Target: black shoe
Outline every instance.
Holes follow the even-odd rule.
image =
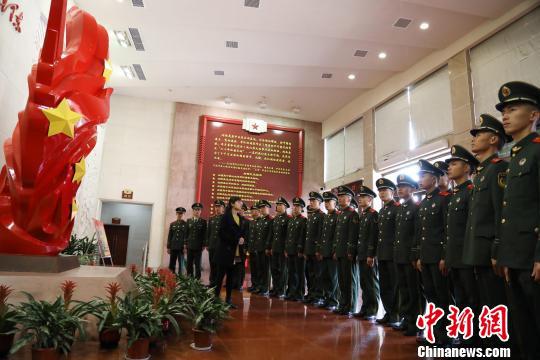
[[[316,305],[314,305],[320,308],[328,308],[326,307],[330,306],[330,304],[324,301],[322,301]]]
[[[338,308],[337,307],[336,305],[329,305],[325,307],[326,310],[333,311]]]
[[[388,324],[389,318],[386,314],[383,318],[379,319],[376,320],[376,323],[382,325]]]
[[[247,291],[251,293],[259,291],[254,287],[248,287]]]
[[[282,300],[286,300],[286,295],[285,294],[281,294],[277,297]]]
[[[403,320],[402,322],[398,322],[391,325],[392,329],[398,331],[405,331],[407,330],[407,326],[405,322]]]
[[[258,295],[265,297],[269,297],[269,295],[270,295],[268,291],[265,292],[263,291],[259,292]]]
[[[357,318],[361,319],[365,318],[366,314],[366,312],[365,311],[361,311],[356,313],[355,312],[354,317]]]
[[[343,309],[341,309],[336,307],[331,311],[336,314],[341,314],[339,313],[343,312]]]
[[[313,299],[307,298],[306,298],[301,301],[306,304],[311,304],[313,301]]]
[[[408,329],[403,333],[403,335],[408,337],[417,336],[417,332],[416,329],[410,329],[406,328]]]

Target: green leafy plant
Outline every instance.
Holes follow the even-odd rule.
[[[12,292],[12,289],[8,286],[4,285],[0,285],[0,334],[4,334],[13,333],[15,329],[16,322],[15,318],[16,312],[12,305],[7,303],[7,300]]]
[[[78,256],[81,264],[88,264],[94,261],[98,254],[98,244],[96,234],[94,234],[91,239],[87,236],[79,238],[74,234],[72,234],[69,245],[61,254],[68,255],[74,255]]]
[[[162,326],[161,318],[157,316],[153,308],[152,303],[148,301],[145,297],[141,296],[136,292],[133,291],[128,293],[125,297],[119,300],[118,305],[118,315],[116,319],[112,324],[112,327],[120,329],[126,329],[128,337],[128,348],[137,340],[141,338],[149,338],[160,331]]]
[[[106,329],[121,329],[114,325],[117,324],[119,312],[119,304],[121,299],[118,295],[121,289],[120,285],[115,282],[113,283],[109,283],[106,288],[107,293],[107,297],[105,300],[101,299],[98,300],[96,306],[98,310],[96,313],[96,317],[99,319],[98,330],[99,331]]]

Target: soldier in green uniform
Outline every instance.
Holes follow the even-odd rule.
[[[396,217],[396,232],[394,246],[394,259],[397,269],[397,279],[399,291],[400,303],[400,312],[403,317],[401,324],[396,329],[405,331],[405,336],[416,336],[418,332],[416,325],[417,318],[421,311],[420,285],[417,272],[413,263],[415,258],[415,246],[419,223],[418,214],[418,204],[414,201],[413,196],[414,192],[418,189],[418,183],[409,176],[404,174],[397,175],[397,193],[402,202],[398,210]]]
[[[187,258],[187,276],[195,276],[195,278],[200,280],[201,276],[201,261],[203,246],[205,242],[206,238],[207,223],[205,219],[200,218],[201,213],[203,206],[201,203],[194,203],[192,206],[192,218],[187,220],[187,234],[186,238]]]
[[[378,239],[376,255],[379,274],[380,295],[385,311],[384,317],[375,321],[379,324],[391,326],[396,324],[399,320],[397,277],[395,265],[393,258],[393,248],[396,231],[396,215],[399,209],[400,204],[394,200],[394,193],[396,189],[396,185],[390,180],[385,178],[379,178],[376,183],[383,206],[378,215]],[[367,261],[373,261],[371,257]]]
[[[496,257],[498,265],[502,266],[512,295],[512,305],[511,310],[521,342],[521,354],[528,359],[540,359],[540,187],[540,136],[536,131],[540,115],[540,89],[532,84],[516,81],[504,84],[500,89],[498,95],[500,101],[496,106],[497,110],[501,111],[504,128],[507,134],[513,137],[515,144],[512,149],[504,193],[500,234],[500,244]]]
[[[509,140],[501,123],[493,117],[484,113],[480,118],[480,126],[470,131],[473,137],[472,150],[479,162],[476,168],[471,196],[469,200],[469,207],[463,251],[463,263],[474,267],[480,308],[485,305],[491,308],[500,304],[507,304],[506,290],[500,269],[495,263],[496,241],[499,237],[499,230],[507,163],[497,156],[497,152],[504,145],[505,141]]]
[[[420,204],[419,209],[419,233],[416,253],[418,257],[417,268],[421,273],[424,290],[427,301],[446,311],[449,305],[449,292],[447,276],[447,270],[444,265],[443,256],[443,249],[447,208],[447,196],[440,192],[437,179],[445,173],[427,161],[419,160],[419,168],[420,186],[427,194]],[[447,344],[448,338],[445,329],[445,321],[441,319],[435,328],[436,340],[438,344]]]
[[[444,174],[439,178],[439,189],[441,193],[449,192],[450,188],[450,183],[448,175],[448,164],[444,161],[437,161],[433,163],[434,166],[443,171]]]
[[[312,210],[311,214],[308,213],[308,217],[306,229],[306,237],[305,241],[304,254],[306,258],[306,276],[308,293],[305,302],[316,305],[320,304],[322,300],[321,277],[321,270],[320,263],[317,259],[316,254],[317,250],[316,245],[320,240],[322,232],[322,226],[324,218],[324,213],[320,210],[320,205],[323,201],[322,195],[315,191],[309,192],[309,200],[310,204],[308,207]]]
[[[247,242],[247,253],[249,257],[249,263],[251,278],[251,285],[248,289],[249,292],[253,292],[260,287],[260,277],[258,271],[257,261],[256,256],[255,246],[258,235],[257,233],[258,229],[257,225],[260,217],[260,211],[259,213],[258,203],[256,203],[250,208],[251,219],[248,223]]]
[[[322,300],[319,306],[331,310],[337,309],[338,301],[337,290],[338,286],[337,267],[336,260],[333,259],[333,244],[335,233],[335,228],[339,212],[336,208],[337,196],[331,192],[327,191],[322,194],[327,212],[323,217],[321,235],[316,244],[316,256],[320,263],[321,278],[320,279]]]
[[[296,197],[292,200],[293,206],[292,213],[292,217],[289,221],[287,227],[287,233],[285,247],[285,256],[287,259],[288,282],[286,300],[301,301],[304,299],[305,287],[305,260],[303,252],[304,248],[307,221],[303,214],[305,203],[302,198]]]
[[[177,220],[171,223],[169,229],[167,244],[167,252],[170,256],[169,268],[171,272],[175,273],[177,261],[179,268],[178,273],[182,275],[183,261],[183,255],[184,245],[187,229],[186,221],[182,219],[186,211],[183,207],[176,208]]]
[[[266,297],[269,295],[270,273],[270,258],[266,253],[266,245],[272,234],[272,230],[273,218],[270,214],[271,204],[266,200],[261,200],[258,204],[260,216],[257,222],[256,236],[254,245],[256,260],[257,271],[259,279],[259,283],[257,289],[253,292]]]
[[[208,250],[210,267],[210,274],[209,279],[210,287],[214,287],[216,279],[217,273],[217,266],[213,260],[219,239],[219,228],[225,209],[225,203],[221,200],[215,200],[214,205],[215,215],[211,217],[208,221],[208,228],[206,233],[206,237],[205,246]]]
[[[358,268],[356,260],[356,251],[358,235],[359,217],[358,213],[351,206],[351,202],[354,197],[354,193],[348,186],[338,186],[338,201],[342,212],[338,217],[335,231],[334,250],[334,258],[338,264],[338,280],[340,292],[339,303],[339,308],[333,311],[337,314],[351,316],[356,310],[358,291]]]
[[[376,262],[372,260],[368,263],[368,258],[373,259],[376,253],[377,240],[378,236],[378,212],[372,208],[372,201],[377,195],[368,186],[361,186],[358,193],[360,209],[358,237],[357,242],[357,257],[359,268],[359,281],[362,294],[362,305],[360,311],[354,315],[355,317],[368,320],[372,320],[376,317],[379,307],[380,293],[377,266]]]
[[[478,165],[478,160],[462,146],[454,145],[451,149],[451,157],[445,161],[448,163],[448,176],[455,184],[452,193],[449,197],[446,225],[446,233],[444,253],[444,258],[445,267],[449,269],[452,290],[456,305],[460,310],[470,307],[474,314],[479,314],[478,309],[478,298],[475,277],[472,266],[463,263],[463,251],[466,228],[469,209],[469,201],[473,186],[470,176]],[[473,334],[473,338],[466,343],[472,344],[476,342],[477,338],[477,334]]]
[[[270,236],[267,242],[267,248],[270,252],[271,256],[272,292],[270,292],[270,296],[284,298],[285,296],[285,291],[287,275],[287,269],[285,255],[285,241],[287,234],[287,227],[290,217],[287,213],[287,208],[291,207],[283,197],[279,197],[276,202],[276,215],[273,221],[271,237]]]

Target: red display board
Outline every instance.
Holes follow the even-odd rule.
[[[228,119],[206,116],[200,116],[200,132],[196,200],[204,205],[203,216],[213,215],[213,209],[211,205],[216,198],[227,202],[230,196],[239,195],[249,207],[258,200],[265,199],[273,203],[277,197],[282,196],[289,200],[296,196],[300,196],[302,189],[304,145],[304,129],[290,128],[267,124],[267,132],[258,134],[252,133],[242,129],[242,120]]]

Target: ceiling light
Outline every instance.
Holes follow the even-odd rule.
[[[232,98],[228,96],[227,95],[224,99],[224,103],[228,105],[230,105],[232,102]]]
[[[121,66],[121,69],[124,74],[126,78],[130,79],[130,80],[135,78],[135,75],[133,70],[130,66],[126,66],[125,65]]]
[[[422,22],[419,27],[420,27],[421,30],[427,30],[429,27],[430,26],[428,22]]]
[[[129,37],[126,31],[118,30],[114,30],[114,34],[116,38],[118,43],[123,47],[130,47],[131,45],[129,38]]]
[[[385,59],[387,56],[388,55],[384,52],[380,52],[378,55],[379,59]]]
[[[323,79],[328,79],[332,78],[333,74],[331,73],[323,73],[322,76]]]
[[[301,110],[300,107],[296,106],[292,108],[292,112],[296,113],[296,114],[300,113]]]
[[[349,74],[348,77],[349,80],[354,80],[356,79],[356,75],[354,74]]]

